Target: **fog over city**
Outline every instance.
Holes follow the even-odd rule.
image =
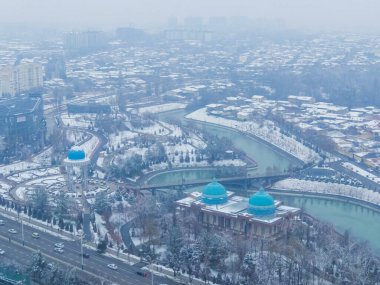
[[[0,284],[21,285],[310,285],[380,285],[380,0],[15,0],[0,0]]]
[[[119,26],[131,25],[136,27],[151,28],[166,24],[167,17],[174,16],[180,19],[189,16],[202,16],[205,24],[208,17],[219,16],[245,16],[255,20],[263,20],[277,23],[283,28],[337,30],[358,30],[371,32],[380,30],[380,23],[377,18],[380,10],[380,1],[374,0],[270,0],[263,1],[259,0],[169,0],[142,0],[138,1],[122,0],[31,0],[1,0],[0,23],[25,23],[30,25],[57,26],[67,28],[113,28]]]

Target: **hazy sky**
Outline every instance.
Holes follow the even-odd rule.
[[[0,24],[9,23],[30,23],[45,24],[51,26],[64,25],[67,29],[78,28],[99,28],[108,29],[120,26],[133,25],[137,27],[144,27],[166,23],[167,17],[176,16],[180,19],[187,16],[202,16],[205,23],[208,16],[248,16],[254,19],[281,20],[291,27],[346,29],[352,28],[359,29],[367,29],[371,31],[380,31],[380,0],[137,0],[133,1],[129,0],[0,0]]]

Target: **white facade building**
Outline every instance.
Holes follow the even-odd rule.
[[[42,64],[36,63],[26,62],[28,63],[22,63],[16,66],[8,66],[0,68],[0,98],[6,96],[14,96],[19,93],[25,91],[35,88],[43,86],[43,71]]]

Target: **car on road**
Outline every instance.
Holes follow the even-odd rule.
[[[8,232],[12,234],[16,234],[18,232],[14,229],[8,229]]]
[[[4,220],[0,220],[0,225],[5,225],[5,224]]]
[[[4,250],[0,249],[0,255],[2,255],[6,252]]]
[[[89,254],[85,253],[83,253],[83,257],[85,258],[89,258],[91,256]],[[81,255],[80,253],[79,255]]]
[[[58,248],[63,249],[64,248],[64,244],[62,242],[60,243],[56,243],[54,244],[55,248]]]
[[[146,277],[148,276],[148,273],[143,271],[136,271],[136,274],[141,276]]]
[[[33,234],[32,232],[32,237],[38,239],[40,237],[39,233],[34,232]]]
[[[113,264],[108,264],[107,267],[113,270],[117,270],[118,269],[117,265]]]
[[[59,253],[64,253],[64,250],[61,248],[56,247],[55,249],[54,247],[54,251],[58,252]]]

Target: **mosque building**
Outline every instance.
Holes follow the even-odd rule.
[[[198,221],[206,227],[212,227],[222,230],[259,238],[273,239],[281,236],[289,224],[290,220],[299,215],[300,209],[283,205],[281,201],[274,200],[262,187],[254,194],[249,198],[238,196],[233,192],[226,190],[224,186],[219,183],[215,179],[204,187],[202,193],[198,192],[193,192],[187,197],[176,202],[176,213],[179,218],[184,218],[192,213],[196,215]]]

